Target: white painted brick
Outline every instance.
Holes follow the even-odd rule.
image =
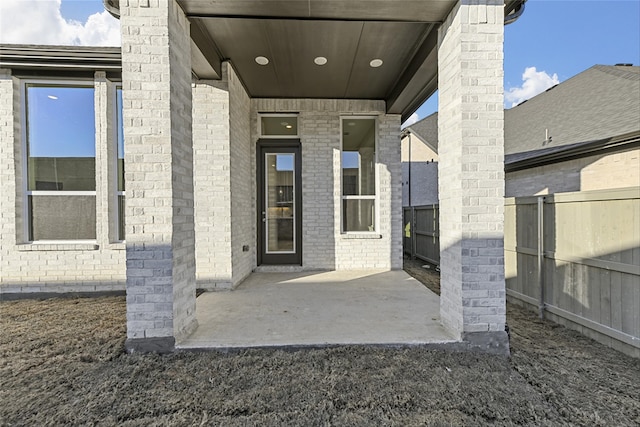
[[[640,148],[628,151],[594,156],[508,173],[506,181],[506,197],[514,197],[551,194],[564,192],[583,191],[640,186]]]
[[[439,71],[438,160],[440,212],[441,274],[441,316],[445,327],[457,334],[492,330],[504,330],[504,312],[503,227],[504,191],[503,156],[502,55],[502,45],[504,28],[501,19],[496,19],[504,6],[489,0],[481,0],[472,4],[458,4],[440,29],[439,40]],[[488,296],[490,290],[499,293]]]
[[[156,322],[138,324],[128,316],[128,338],[173,336],[180,339],[194,323],[195,319],[189,307],[195,306],[195,260],[193,214],[194,199],[193,172],[190,49],[189,23],[175,0],[151,2],[148,7],[135,0],[131,0],[120,7],[121,14],[123,81],[123,105],[127,194],[126,217],[127,256],[129,260],[145,259],[141,268],[132,263],[127,270],[127,292],[140,287],[150,291],[149,285],[155,285],[153,293],[145,294],[155,301],[159,299],[167,302],[128,303],[127,313],[147,312]],[[174,104],[185,108],[172,108]],[[141,251],[151,255],[140,255]]]
[[[303,269],[338,269],[342,270],[376,268],[397,269],[402,267],[401,204],[402,204],[400,154],[400,117],[393,115],[386,115],[384,103],[379,101],[283,99],[254,99],[252,103],[252,121],[253,141],[257,142],[257,111],[279,113],[300,112],[298,123],[302,149],[303,221]],[[378,117],[378,163],[376,171],[379,178],[378,194],[379,202],[378,212],[380,228],[375,238],[358,239],[348,238],[340,232],[341,181],[340,160],[340,123],[341,113]],[[252,152],[252,167],[255,168],[255,152]]]

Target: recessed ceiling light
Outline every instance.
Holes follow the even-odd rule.
[[[356,123],[352,121],[347,123],[349,124],[347,125],[351,126],[355,126],[356,124]]]
[[[289,124],[284,127],[287,129],[292,129],[293,126]]]
[[[383,65],[383,61],[380,59],[376,59],[378,58],[371,60],[369,65],[373,68],[377,68]]]
[[[256,63],[263,66],[268,64],[269,63],[269,59],[263,56],[257,56],[255,59]]]
[[[57,100],[59,98],[56,96],[52,95],[48,95],[48,98],[53,100]]]
[[[319,56],[314,59],[314,63],[317,65],[321,66],[326,64],[327,62],[327,58],[325,57]]]

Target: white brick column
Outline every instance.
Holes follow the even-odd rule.
[[[480,347],[489,351],[508,353],[508,344],[505,331],[505,297],[503,233],[504,183],[503,92],[503,0],[461,0],[439,30],[439,170],[441,273],[441,315],[444,326],[473,347]]]
[[[9,69],[0,69],[0,165],[0,186],[1,190],[0,195],[0,271],[7,271],[9,255],[11,250],[17,242],[17,227],[21,225],[16,223],[16,192],[15,143],[15,130],[16,117],[19,113],[19,101],[15,101],[16,83]],[[4,282],[8,273],[0,274],[0,283]]]
[[[230,63],[224,62],[222,66],[223,78],[218,81],[197,80],[193,85],[193,137],[194,159],[194,186],[196,197],[195,211],[197,286],[204,289],[231,289],[245,278],[255,266],[256,233],[255,228],[255,190],[252,185],[255,178],[255,172],[251,165],[251,145],[250,99]]]
[[[195,312],[195,273],[193,199],[192,108],[189,24],[183,12],[174,0],[129,0],[120,2],[122,43],[123,107],[127,193],[126,206],[127,286],[127,350],[132,351],[169,351],[196,327]]]
[[[230,289],[232,284],[231,215],[231,181],[230,154],[231,148],[229,132],[229,91],[226,73],[227,67],[226,62],[222,67],[224,75],[222,81],[196,81],[193,86],[193,136],[194,160],[194,189],[198,196],[195,203],[196,258],[198,268],[196,274],[198,287],[209,290],[220,289]]]

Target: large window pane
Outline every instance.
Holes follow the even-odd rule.
[[[95,122],[94,103],[94,90],[92,86],[74,86],[26,84],[27,173],[29,240],[80,240],[96,238]]]
[[[343,202],[343,227],[345,232],[362,232],[375,231],[375,199],[345,199]]]
[[[28,191],[95,191],[95,136],[94,91],[92,87],[29,86],[27,88],[27,115]]]
[[[376,178],[375,174],[376,160],[376,119],[345,118],[342,122],[343,137],[342,142],[341,165],[342,177],[342,228],[344,232],[368,232],[375,231],[375,210]]]
[[[375,163],[376,159],[375,146],[375,119],[345,119],[343,122],[343,140],[342,163],[343,189],[343,195],[375,195]]]
[[[30,217],[30,240],[79,240],[96,238],[96,207],[95,196],[68,196],[64,195],[48,196],[39,196],[35,195],[29,197]]]

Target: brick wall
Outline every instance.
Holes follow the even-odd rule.
[[[251,106],[250,99],[232,66],[227,64],[229,86],[230,124],[230,171],[231,225],[232,282],[234,286],[248,276],[256,266],[256,253],[255,188],[255,170],[252,166],[252,154],[255,150],[251,140],[251,122],[250,118]],[[243,251],[243,246],[248,246],[248,251]]]
[[[253,211],[255,190],[253,186],[255,177],[251,164],[250,121],[250,100],[230,63],[222,63],[223,77],[221,81],[196,81],[193,86],[194,166],[194,183],[196,198],[195,210],[197,283],[198,287],[210,290],[231,288],[244,279],[255,268],[255,217]],[[242,251],[245,245],[249,247],[249,251]]]
[[[226,67],[222,67],[225,72],[223,81],[198,81],[193,84],[193,131],[194,171],[196,258],[196,271],[197,287],[210,290],[230,288],[232,284],[231,241],[230,217],[231,213],[230,163],[229,114],[229,99],[228,84],[226,78]]]
[[[253,99],[252,104],[252,138],[254,145],[258,138],[258,111],[278,113],[300,112],[298,123],[302,149],[303,235],[303,269],[397,269],[402,267],[401,207],[400,116],[385,114],[384,102],[379,101],[323,100],[285,100]],[[375,235],[342,234],[340,220],[341,194],[340,147],[341,143],[340,126],[341,115],[377,116],[378,136],[378,163],[376,169],[378,184],[378,229]],[[252,150],[252,165],[255,169],[255,150]]]
[[[640,186],[640,148],[627,151],[587,157],[508,173],[506,177],[506,197],[514,197],[549,194],[565,192],[584,191]]]
[[[225,64],[223,81],[196,81],[191,83],[193,98],[194,231],[180,229],[181,242],[195,241],[197,285],[209,289],[232,288],[251,272],[256,264],[255,144],[257,139],[257,111],[300,112],[299,123],[302,141],[304,250],[304,269],[401,268],[401,211],[399,117],[384,114],[384,103],[377,101],[293,100],[250,100],[230,65]],[[19,81],[5,72],[0,83],[3,92],[1,118],[14,126],[3,126],[1,135],[3,168],[1,177],[3,186],[2,209],[2,292],[58,292],[123,290],[125,286],[125,244],[115,242],[117,207],[115,196],[115,86],[100,72],[95,75],[97,152],[96,158],[98,238],[96,244],[15,244],[23,242],[22,194]],[[168,236],[178,230],[161,218],[163,212],[173,216],[190,209],[189,200],[182,200],[171,210],[163,195],[172,194],[169,185],[163,182],[163,170],[173,164],[185,171],[191,155],[182,149],[177,152],[165,147],[163,138],[150,136],[151,130],[167,126],[167,122],[146,122],[157,120],[153,114],[146,118],[136,117],[147,97],[155,96],[151,90],[144,90],[134,77],[125,88],[125,120],[139,124],[127,130],[127,205],[130,210],[127,224],[128,244],[145,249],[135,237],[143,229],[151,239],[161,239],[166,228]],[[340,113],[378,117],[378,233],[374,236],[351,236],[340,233]],[[130,298],[142,305],[136,319],[150,328],[152,321],[141,320],[156,303],[169,310],[173,298],[170,279],[158,273],[174,269],[162,267],[161,255],[142,251],[128,261],[134,283],[150,283],[159,293],[143,296],[146,286],[129,288]],[[161,247],[173,248],[173,237]],[[190,195],[188,185],[179,192]],[[124,67],[136,67],[125,60]],[[140,188],[144,185],[153,184],[153,188]]]
[[[418,206],[438,203],[438,154],[433,150],[419,138],[410,132],[409,134],[402,139],[402,180],[403,206]]]

